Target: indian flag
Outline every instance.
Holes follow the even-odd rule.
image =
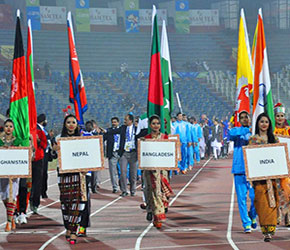
[[[14,52],[13,62],[12,79],[11,91],[10,98],[10,112],[9,114],[14,123],[15,128],[14,130],[14,134],[18,139],[22,140],[22,146],[29,146],[29,125],[28,104],[27,87],[25,65],[25,60],[23,43],[21,30],[20,23],[20,10],[17,10],[16,31],[15,35]]]
[[[256,31],[254,38],[253,46],[253,52],[254,74],[253,97],[253,108],[252,129],[252,133],[255,134],[255,125],[258,115],[264,112],[268,114],[272,122],[273,128],[275,127],[275,121],[274,116],[272,95],[270,77],[269,70],[267,53],[263,22],[262,14],[262,10],[260,8],[259,10]]]
[[[235,126],[240,126],[238,118],[240,111],[246,111],[250,113],[249,89],[249,85],[252,85],[253,81],[253,68],[251,55],[246,22],[243,8],[241,9],[239,29],[238,51],[237,56],[237,63],[236,86],[237,89],[236,94],[236,104],[234,120]]]
[[[149,79],[148,97],[147,108],[147,112],[148,118],[155,114],[161,117],[161,127],[160,131],[164,133],[164,110],[163,89],[162,76],[161,67],[160,44],[159,33],[157,19],[157,13],[156,8],[153,4],[152,21],[152,33],[151,56],[150,68]]]
[[[174,99],[173,90],[172,77],[171,66],[169,48],[167,35],[165,19],[163,21],[161,39],[161,57],[162,77],[163,83],[164,105],[164,110],[165,132],[168,134],[172,133],[171,132],[171,113],[174,107]]]

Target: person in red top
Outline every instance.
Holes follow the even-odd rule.
[[[37,210],[39,205],[40,205],[40,198],[42,187],[41,189],[42,184],[43,166],[43,164],[44,152],[47,146],[47,139],[45,134],[41,129],[37,129],[37,144],[35,147],[35,153],[34,158],[32,162],[32,187],[30,199],[30,207],[31,211],[35,214],[37,214]]]
[[[153,222],[154,226],[158,229],[162,228],[162,223],[166,218],[165,213],[168,207],[168,199],[173,193],[168,181],[167,176],[167,171],[161,170],[145,170],[144,173],[145,182],[146,182],[145,188],[147,203],[147,218],[152,218],[152,214],[154,215]],[[156,115],[152,115],[149,119],[149,125],[151,129],[151,133],[145,136],[145,139],[168,139],[168,135],[161,133],[160,130],[161,124],[160,117]]]

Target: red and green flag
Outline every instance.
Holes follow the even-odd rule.
[[[15,128],[14,130],[14,134],[18,139],[22,140],[22,146],[29,146],[29,123],[28,106],[27,85],[26,81],[25,60],[23,43],[20,24],[20,12],[21,11],[17,10],[17,15],[16,28],[14,50],[13,66],[12,75],[12,80],[10,100],[10,118],[13,120]]]
[[[33,139],[34,145],[37,145],[37,112],[35,100],[34,76],[33,65],[33,41],[32,34],[31,21],[29,18],[28,23],[27,44],[26,67],[27,66],[26,70],[27,74],[27,86],[28,102],[29,118],[29,122],[30,134],[32,135]]]
[[[172,133],[171,132],[171,112],[173,111],[174,105],[174,97],[173,90],[172,75],[170,57],[168,40],[165,20],[163,20],[161,39],[161,55],[162,77],[163,83],[164,105],[164,112],[165,132],[168,134]]]
[[[147,112],[148,118],[154,114],[160,116],[161,120],[161,132],[165,132],[164,127],[164,108],[162,75],[161,66],[160,43],[158,26],[157,19],[157,15],[156,8],[153,4],[152,21],[152,33],[151,56],[150,69],[149,78],[148,99],[147,108]]]

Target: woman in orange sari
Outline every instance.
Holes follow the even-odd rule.
[[[168,199],[173,193],[168,181],[167,176],[167,171],[163,170],[144,170],[144,176],[146,180],[146,194],[147,202],[146,200],[147,206],[147,213],[152,213],[154,217],[153,220],[153,225],[158,229],[162,228],[162,223],[166,218],[165,214],[168,208]],[[156,115],[152,115],[149,119],[149,124],[151,129],[151,133],[145,136],[145,139],[168,139],[167,135],[160,132],[161,122],[160,117]]]
[[[253,181],[253,184],[255,192],[255,199],[254,203],[259,219],[261,230],[264,236],[264,241],[269,243],[276,230],[277,220],[277,213],[279,205],[279,198],[276,180],[262,180],[260,181]],[[263,113],[258,116],[256,123],[255,130],[255,135],[251,137],[250,136],[249,145],[256,145],[274,143],[279,143],[278,139],[274,136],[271,121],[269,117],[266,113]]]
[[[279,191],[279,195],[280,201],[278,213],[278,225],[282,220],[282,218],[284,218],[285,226],[289,227],[290,225],[290,178],[282,178],[284,179],[280,179],[280,183],[278,191]],[[275,135],[279,135],[290,136],[290,128],[287,123],[286,121],[285,112],[285,108],[281,103],[277,103],[274,107],[275,121],[275,126],[274,133]]]

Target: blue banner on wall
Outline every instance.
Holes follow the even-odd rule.
[[[76,0],[76,8],[88,9],[89,7],[89,2],[90,4],[89,0]]]
[[[139,32],[139,11],[137,10],[127,10],[126,12],[125,10],[126,20],[126,32]]]
[[[27,7],[26,8],[27,20],[30,19],[31,19],[31,22],[32,30],[41,30],[40,13],[40,7],[38,6],[29,6]]]
[[[176,10],[177,11],[189,11],[189,4],[188,0],[178,0],[175,2]]]

